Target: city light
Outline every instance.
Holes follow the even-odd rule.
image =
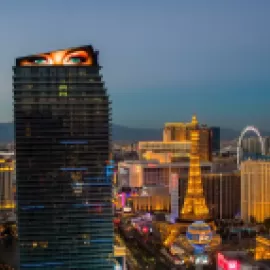
[[[3,35],[0,80],[2,92],[0,135],[0,270],[98,269],[117,270],[215,269],[220,270],[265,269],[270,265],[270,131],[268,127],[270,96],[269,60],[270,52],[269,42],[270,2],[266,3],[224,4],[203,3],[198,5],[178,2],[174,4],[159,3],[155,5],[132,3],[132,7],[113,3],[106,4],[107,10],[100,4],[86,1],[82,4],[47,5],[52,12],[48,13],[42,5],[16,4],[16,9],[10,4],[1,5]],[[45,48],[51,43],[59,44],[77,38],[96,40],[99,49],[90,44],[59,48]],[[12,51],[29,51],[24,55],[14,56]],[[89,28],[95,35],[89,36]],[[106,71],[103,76],[103,64]]]

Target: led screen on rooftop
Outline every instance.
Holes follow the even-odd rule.
[[[17,66],[49,66],[54,65],[83,66],[87,65],[88,66],[96,65],[97,61],[95,56],[97,55],[92,46],[81,46],[83,47],[78,47],[65,49],[37,54],[19,58],[15,61]]]

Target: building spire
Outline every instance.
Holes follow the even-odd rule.
[[[193,114],[192,118],[192,122],[190,122],[194,125],[198,125],[198,121],[196,115],[197,114]]]
[[[188,181],[187,189],[183,207],[181,211],[181,219],[195,220],[208,219],[209,217],[209,210],[206,204],[203,191],[200,162],[199,147],[200,134],[197,128],[191,131],[191,144],[190,163]],[[196,121],[196,118],[191,120]]]

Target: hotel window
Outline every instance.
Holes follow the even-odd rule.
[[[25,90],[29,90],[33,88],[33,84],[24,84],[20,87]]]
[[[41,67],[43,68],[39,68],[38,71],[38,76],[43,77],[48,77],[49,75],[49,69],[47,68]]]
[[[77,72],[77,68],[75,67],[70,67],[68,71],[68,76],[72,77],[78,74],[76,74]]]
[[[56,77],[57,75],[56,68],[50,68],[50,76],[52,77]]]
[[[23,69],[19,69],[19,75],[23,77],[29,77],[31,74],[31,68],[26,68],[24,67]]]
[[[65,69],[63,68],[59,68],[57,71],[58,75],[61,77],[62,77],[66,76]]]
[[[32,136],[31,135],[31,129],[29,123],[27,123],[25,130],[25,135],[28,137]]]
[[[86,76],[87,75],[86,70],[85,68],[80,67],[78,71],[79,76]]]
[[[27,104],[22,104],[22,110],[29,111],[31,110],[31,105]]]
[[[59,91],[59,96],[63,96],[61,97],[65,96],[69,96],[68,95],[67,87],[68,89],[67,85],[61,85],[58,87]]]

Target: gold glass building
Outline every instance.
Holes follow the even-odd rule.
[[[13,188],[14,188],[13,182],[14,176],[14,160],[11,158],[0,157],[0,210],[10,210],[15,208],[14,192]]]
[[[162,163],[181,160],[180,161],[184,160],[188,160],[191,147],[191,142],[187,141],[180,141],[182,142],[174,141],[169,142],[159,141],[143,141],[139,142],[139,155],[140,159],[151,160],[152,159],[158,160]]]
[[[255,260],[270,260],[270,236],[268,235],[264,236],[257,236],[256,239],[256,245],[255,252],[254,256]]]
[[[199,156],[201,161],[212,161],[212,140],[211,129],[204,125],[199,125],[196,116],[193,116],[191,122],[187,123],[176,122],[170,123],[165,123],[163,131],[163,141],[143,141],[139,142],[139,153],[140,159],[147,159],[145,160],[157,159],[161,162],[176,162],[188,160],[190,156],[191,146],[191,133],[195,128],[198,129],[200,134],[199,138]]]
[[[250,222],[252,218],[259,222],[263,222],[265,218],[270,218],[270,161],[260,161],[248,160],[241,163],[241,218],[246,222]]]

